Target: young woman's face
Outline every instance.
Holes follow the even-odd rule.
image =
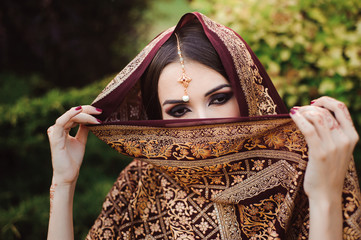
[[[176,62],[167,65],[163,70],[160,75],[158,87],[158,94],[162,112],[162,119],[177,119],[216,118],[239,117],[240,115],[238,104],[231,87],[227,80],[220,74],[216,71],[204,65],[194,61],[187,61],[185,67],[186,75],[192,79],[187,89],[188,95],[190,100],[187,102],[183,102],[182,97],[184,94],[184,86],[177,81],[181,75],[181,64]]]

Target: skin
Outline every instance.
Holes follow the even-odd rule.
[[[83,125],[88,124],[96,124],[100,122],[91,115],[98,115],[102,111],[91,106],[83,106],[81,107],[73,107],[57,119],[54,125],[50,127],[47,131],[49,139],[51,151],[53,170],[52,184],[50,188],[50,213],[49,220],[48,239],[74,239],[73,228],[73,201],[75,186],[79,174],[79,170],[82,163],[89,130]],[[75,137],[69,135],[70,129],[78,125],[80,126]]]
[[[192,80],[187,89],[188,94],[190,97],[190,101],[186,103],[182,101],[182,97],[184,94],[184,89],[183,85],[179,83],[177,77],[181,72],[181,65],[177,62],[167,65],[160,74],[158,89],[158,95],[162,110],[162,115],[163,119],[174,119],[179,118],[186,119],[232,117],[239,117],[240,115],[238,104],[231,87],[227,80],[220,74],[214,70],[206,66],[194,61],[189,61],[186,65],[186,74],[193,79]]]
[[[310,239],[342,239],[342,200],[341,196],[345,175],[355,146],[359,138],[345,104],[329,97],[323,97],[314,100],[312,105],[291,109],[291,117],[304,135],[309,148],[309,160],[305,175],[304,188],[309,200],[310,206]]]
[[[312,105],[291,109],[291,117],[304,135],[309,148],[309,161],[306,171],[304,183],[304,188],[310,203],[310,239],[342,239],[342,209],[341,196],[344,179],[353,150],[359,138],[353,124],[346,106],[337,100],[327,97],[323,97],[314,101]],[[51,213],[49,219],[48,239],[74,239],[72,214],[74,191],[79,172],[83,159],[87,137],[89,130],[83,125],[100,123],[95,116],[102,111],[89,105],[70,109],[56,120],[55,124],[48,129],[48,134],[51,150],[53,169],[53,176],[51,190]],[[199,63],[192,61],[186,62],[186,73],[192,80],[187,89],[190,100],[187,104],[181,101],[185,88],[177,81],[181,73],[180,63],[173,63],[166,66],[161,73],[158,87],[163,119],[185,118],[203,118],[236,117],[240,116],[238,104],[226,79],[215,71]],[[79,125],[78,133],[73,137],[69,135],[70,129]]]

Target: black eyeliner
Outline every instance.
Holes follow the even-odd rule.
[[[221,105],[226,103],[232,98],[234,94],[232,90],[231,92],[225,93],[218,93],[211,96],[211,100],[208,106],[214,104]],[[224,98],[224,101],[220,103],[212,103],[215,99],[216,101],[218,97],[218,99],[220,98]]]
[[[179,105],[177,105],[173,107],[169,110],[166,113],[171,116],[174,117],[179,118],[183,116],[185,114],[190,111],[186,106],[187,105],[181,104]],[[183,111],[181,115],[175,115],[177,114],[176,112],[180,110],[185,110],[187,111]]]

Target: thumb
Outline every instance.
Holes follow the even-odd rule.
[[[86,144],[89,131],[89,130],[85,125],[81,124],[80,123],[78,131],[75,137],[78,141],[84,144]]]

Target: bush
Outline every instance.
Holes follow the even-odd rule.
[[[323,95],[327,95],[345,102],[348,106],[359,134],[361,129],[361,1],[355,0],[327,0],[323,1],[303,0],[288,1],[278,0],[264,0],[260,5],[260,1],[248,0],[237,1],[229,0],[192,0],[192,6],[217,21],[232,28],[245,39],[265,67],[280,94],[289,108],[298,105],[309,104],[311,100]],[[357,144],[354,156],[361,176],[361,144]]]
[[[55,89],[46,93],[43,97],[31,98],[31,83],[29,79],[34,77],[25,78],[7,74],[7,78],[23,83],[23,89],[30,89],[24,93],[22,98],[12,89],[15,96],[9,95],[8,102],[0,104],[0,129],[2,133],[0,148],[0,174],[1,178],[0,209],[0,222],[1,232],[0,239],[45,239],[47,230],[49,206],[49,195],[48,190],[51,183],[52,170],[49,146],[46,133],[47,128],[54,123],[57,118],[70,107],[82,104],[89,104],[110,80],[110,77],[81,89],[72,89],[65,91]],[[74,202],[75,239],[83,238],[101,210],[102,201],[119,173],[130,160],[122,157],[90,133],[84,163],[81,170]]]

